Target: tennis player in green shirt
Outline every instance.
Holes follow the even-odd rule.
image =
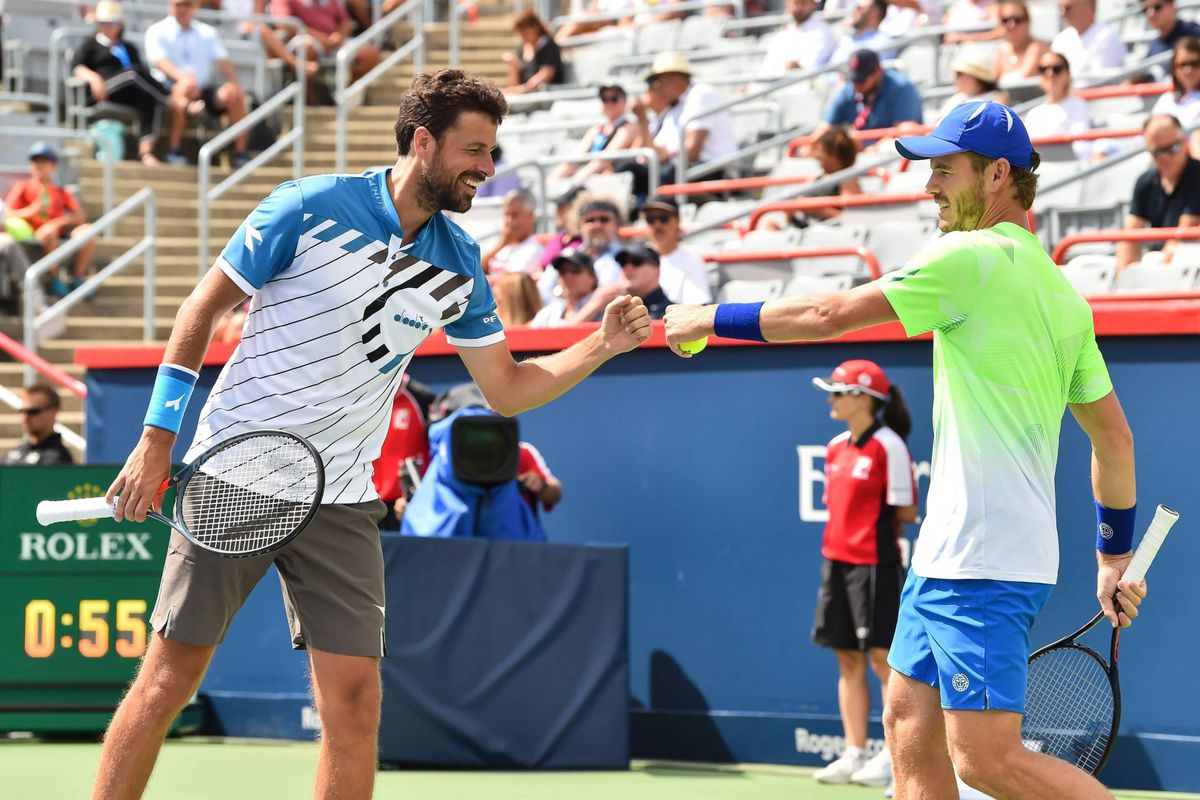
[[[1146,592],[1145,584],[1118,581],[1131,557],[1136,496],[1132,437],[1096,342],[1090,308],[1064,277],[1028,228],[1028,211],[1036,194],[1038,157],[1021,120],[1011,108],[995,102],[971,102],[954,109],[929,136],[899,138],[896,147],[908,159],[932,159],[927,189],[938,205],[941,237],[923,249],[902,269],[847,292],[789,298],[763,303],[668,307],[666,334],[672,349],[709,335],[775,342],[830,339],[856,329],[898,320],[909,336],[934,332],[934,450],[926,513],[915,548],[889,661],[891,668],[884,718],[899,800],[958,798],[955,769],[967,784],[995,798],[1112,798],[1097,780],[1070,764],[1023,748],[1020,736],[1029,656],[1029,630],[1058,576],[1054,475],[1064,408],[1069,408],[1093,444],[1092,485],[1097,511],[1097,599],[1113,625],[1130,625]]]

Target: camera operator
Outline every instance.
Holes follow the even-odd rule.
[[[539,504],[548,511],[562,498],[561,484],[550,473],[536,449],[520,441],[517,420],[500,416],[491,410],[472,383],[455,387],[435,401],[430,415],[439,419],[429,429],[431,461],[423,479],[410,500],[401,521],[401,535],[429,537],[470,537],[544,541],[546,536],[536,513]]]

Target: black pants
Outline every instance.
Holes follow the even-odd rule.
[[[138,113],[141,130],[141,140],[156,139],[160,129],[163,110],[168,100],[169,94],[157,81],[134,70],[127,70],[106,79],[105,84],[109,93],[108,102],[132,108]]]

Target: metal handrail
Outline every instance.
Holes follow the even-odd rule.
[[[144,187],[91,225],[84,235],[70,239],[35,263],[26,272],[24,278],[24,345],[27,350],[36,352],[39,330],[48,322],[61,316],[99,288],[109,277],[118,272],[138,257],[144,254],[144,322],[143,335],[147,341],[155,338],[154,308],[156,205],[154,192],[149,187]],[[65,262],[74,255],[87,243],[142,206],[144,229],[143,238],[70,293],[35,316],[39,279],[47,271]],[[27,364],[25,371],[25,382],[34,381],[34,369]]]
[[[827,73],[844,69],[850,63],[848,58],[843,61],[830,62],[817,68],[773,80],[763,87],[746,93],[704,111],[687,121],[680,129],[680,147],[676,157],[676,180],[685,182],[688,178],[688,158],[683,142],[688,128],[693,127],[702,119],[724,112],[744,103],[770,96],[779,90],[801,82],[806,82]],[[931,26],[868,48],[886,51],[900,51],[913,44],[926,39],[932,39],[940,45],[943,35],[949,32],[969,32],[993,29],[995,25],[980,23],[975,25],[961,27]],[[704,163],[693,170],[692,175],[705,174],[714,168]],[[739,151],[737,155],[739,159],[746,154]]]
[[[198,275],[202,276],[209,267],[209,251],[210,205],[230,189],[251,175],[254,170],[272,159],[290,145],[293,149],[293,173],[295,180],[303,176],[304,166],[305,105],[306,99],[306,47],[297,51],[297,79],[257,109],[204,144],[199,151],[198,164]],[[213,156],[241,135],[267,118],[289,101],[293,104],[292,130],[277,139],[274,143],[228,176],[215,187],[210,188]]]
[[[79,450],[86,461],[86,439],[73,431],[67,428],[60,423],[56,423],[53,430],[60,435],[66,444]],[[0,385],[0,401],[11,408],[18,409],[22,406],[22,399],[6,387]]]
[[[652,13],[656,15],[667,13],[699,10],[708,7],[733,5],[735,18],[742,18],[744,14],[744,0],[687,0],[683,2],[671,2],[617,12],[608,12],[588,14],[566,15],[554,18],[549,23],[550,29],[555,30],[568,23],[577,23],[617,21],[642,13]]]
[[[372,83],[409,54],[414,52],[414,71],[419,73],[423,69],[425,54],[425,0],[408,0],[343,46],[336,53],[336,71],[335,96],[337,107],[336,166],[338,172],[344,172],[346,165],[346,145],[349,109]],[[385,58],[369,72],[353,83],[349,84],[351,62],[355,54],[365,45],[410,16],[414,18],[414,34],[411,40]]]
[[[449,19],[449,47],[450,53],[448,66],[458,67],[460,58],[460,17],[468,13],[469,5],[450,0]]]
[[[3,132],[7,135],[19,135],[44,138],[69,140],[74,139],[88,140],[94,147],[99,143],[99,137],[89,131],[83,131],[67,128],[46,128],[22,126],[18,127],[5,127]],[[103,208],[105,213],[111,210],[114,202],[114,184],[115,180],[113,159],[105,158],[100,160],[103,172]]]
[[[902,158],[896,151],[864,163],[859,163],[809,184],[802,185],[792,192],[776,197],[775,201],[835,191],[843,181],[868,173],[876,169],[889,166]],[[1079,88],[1106,86],[1143,71],[1146,67],[1168,62],[1174,54],[1167,52],[1148,59],[1144,59],[1136,64],[1100,77],[1081,79],[1084,85]],[[683,232],[684,239],[702,232],[723,227],[749,214],[745,211],[738,211]],[[1038,193],[1044,193],[1112,164],[1119,156],[1112,156],[1095,167],[1040,188]],[[1041,102],[1041,98],[1035,98],[1013,107],[1018,114],[1023,114]],[[1122,154],[1121,159],[1130,156]]]
[[[60,94],[61,89],[59,77],[62,73],[61,56],[60,48],[64,40],[75,37],[84,36],[95,33],[95,26],[81,25],[67,25],[54,30],[50,37],[49,44],[48,85],[51,108],[50,109],[51,117],[56,125],[63,121],[60,112],[61,107]]]
[[[540,205],[538,220],[538,229],[545,229],[548,225],[550,213],[546,201],[549,169],[565,163],[588,163],[595,160],[606,161],[618,161],[642,158],[647,160],[648,182],[648,192],[652,195],[657,191],[661,161],[657,151],[648,147],[619,150],[554,156],[525,160],[508,164],[495,172],[493,178],[516,172],[521,169],[530,168],[537,170],[539,176],[538,183],[541,197],[543,201]]]

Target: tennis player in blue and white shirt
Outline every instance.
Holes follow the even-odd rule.
[[[172,446],[217,318],[248,296],[252,299],[241,343],[222,372],[204,406],[187,460],[238,433],[277,428],[306,437],[321,454],[327,479],[321,510],[301,535],[279,551],[259,558],[228,559],[202,552],[174,533],[151,623],[154,633],[141,668],[107,731],[94,796],[139,797],[149,778],[164,734],[197,686],[233,615],[272,562],[279,570],[294,645],[309,649],[315,698],[323,725],[315,796],[370,798],[373,784],[380,705],[378,662],[384,651],[383,561],[375,522],[385,513],[372,485],[371,464],[379,454],[394,393],[418,345],[441,328],[495,411],[510,415],[546,403],[575,385],[612,356],[635,348],[649,337],[649,315],[639,299],[626,295],[609,303],[598,331],[561,353],[519,363],[512,358],[489,286],[481,271],[479,246],[440,211],[468,211],[479,184],[495,172],[491,154],[507,103],[495,87],[456,69],[418,77],[401,99],[396,126],[398,157],[394,165],[357,175],[322,175],[280,185],[247,218],[179,312],[151,398],[141,439],[109,491],[117,517],[143,521],[170,466]]]

